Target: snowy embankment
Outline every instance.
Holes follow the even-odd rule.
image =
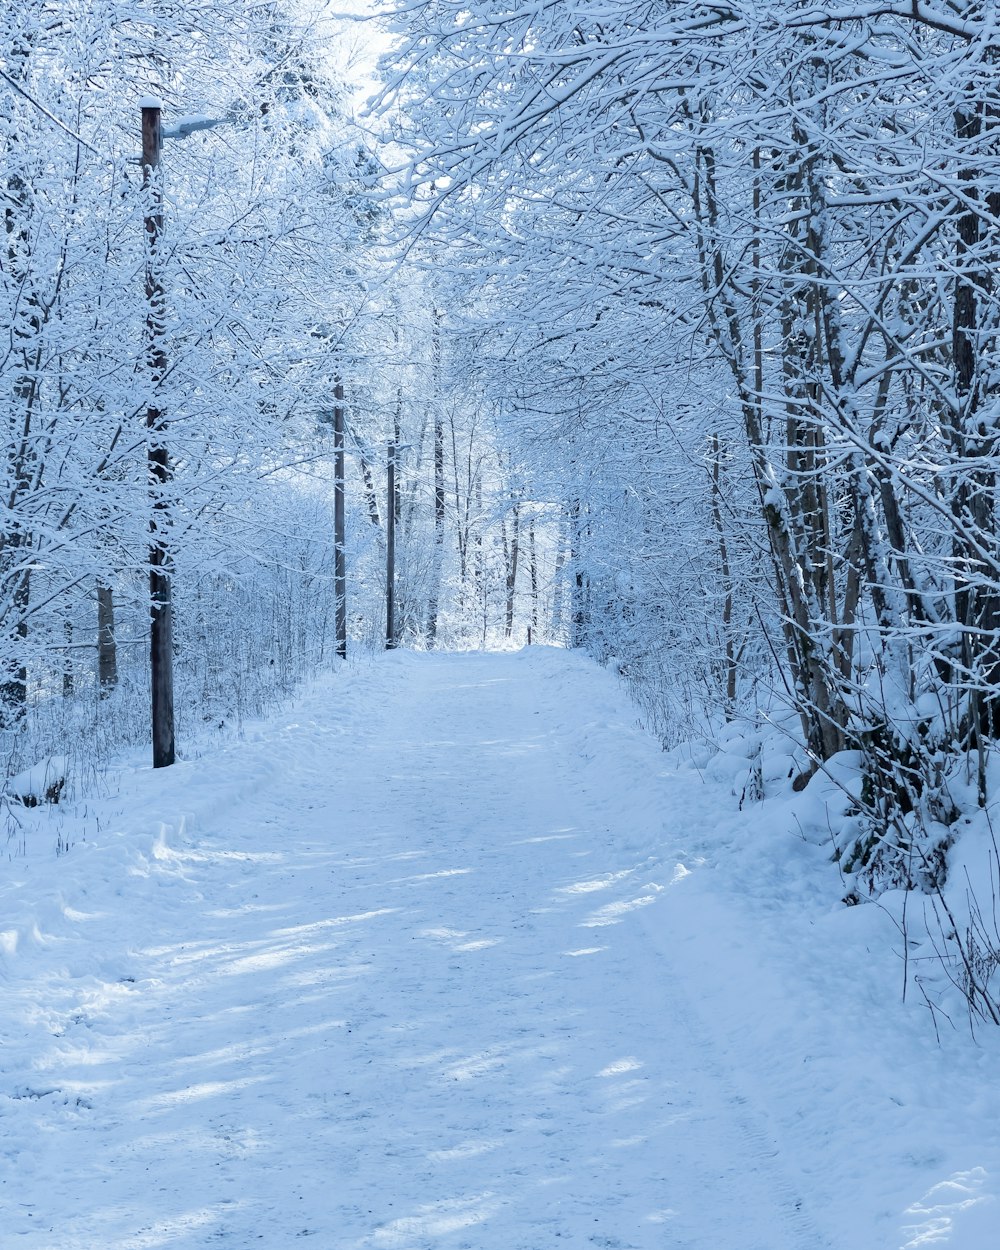
[[[877,906],[845,908],[827,850],[790,833],[776,804],[739,811],[729,784],[673,762],[634,723],[634,712],[610,676],[575,654],[536,648],[516,655],[394,655],[356,662],[242,741],[156,774],[136,763],[88,798],[27,812],[0,879],[0,1245],[69,1250],[315,1245],[331,1250],[547,1250],[551,1247],[716,1250],[995,1250],[1000,1219],[1000,1093],[996,1033],[945,1028],[938,1043],[926,1009],[903,1001],[894,921]]]

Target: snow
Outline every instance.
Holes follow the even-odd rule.
[[[183,139],[196,132],[211,129],[231,121],[230,117],[221,117],[202,114],[182,115],[172,122],[163,126],[161,130],[161,137],[165,139]]]
[[[71,772],[69,759],[62,756],[54,756],[39,761],[31,767],[7,779],[3,787],[3,793],[16,801],[32,806],[60,797],[64,790]]]
[[[737,806],[728,775],[714,780],[662,753],[611,676],[574,653],[536,647],[517,653],[362,657],[312,689],[287,713],[168,771],[133,763],[98,794],[25,813],[0,883],[0,1156],[3,1245],[61,1250],[318,1245],[333,1250],[546,1250],[557,1245],[638,1250],[996,1249],[1000,1173],[1000,1096],[995,1033],[943,1028],[939,1042],[920,1002],[902,1001],[898,935],[888,908],[842,906],[828,849],[788,832],[778,803]]]

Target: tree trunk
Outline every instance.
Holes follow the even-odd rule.
[[[962,659],[969,676],[974,732],[989,738],[1000,736],[1000,596],[996,582],[996,512],[998,434],[992,413],[980,420],[980,413],[992,401],[994,388],[988,373],[992,366],[996,338],[995,315],[991,308],[994,270],[1000,258],[1000,191],[983,192],[984,173],[972,166],[958,173],[965,206],[958,219],[952,346],[954,365],[956,403],[949,431],[955,459],[965,467],[953,495],[952,509],[957,523],[954,555],[959,576],[964,578],[955,595],[956,620],[963,631]],[[972,99],[956,112],[956,137],[971,154],[992,150],[998,120],[996,107]],[[983,570],[981,552],[985,548],[993,557],[993,570]]]
[[[397,645],[396,620],[396,528],[398,517],[398,492],[396,486],[396,443],[389,443],[387,462],[386,539],[386,618],[385,645],[387,650],[395,649]]]
[[[98,683],[100,698],[107,698],[117,685],[118,681],[113,593],[111,587],[99,582],[97,588],[97,635],[98,657]]]
[[[334,431],[335,465],[334,520],[335,537],[334,564],[336,639],[336,654],[343,659],[347,656],[346,560],[345,507],[345,433],[344,390],[342,382],[338,379],[335,384]]]
[[[529,644],[533,639],[537,642],[537,635],[539,618],[537,553],[534,520],[529,521],[528,539],[529,547],[529,565],[531,604],[530,631]]]
[[[513,508],[512,521],[512,530],[506,568],[505,637],[510,638],[513,633],[520,540],[520,514],[519,505],[515,503]]]
[[[579,499],[574,499],[570,511],[570,563],[572,571],[572,579],[570,646],[580,649],[586,645],[589,631],[589,586],[583,565],[583,532],[582,507]]]
[[[433,460],[434,488],[434,543],[432,559],[430,593],[428,606],[427,627],[428,644],[433,647],[437,639],[443,570],[445,511],[445,470],[444,435],[441,409],[442,403],[442,373],[441,312],[434,310],[434,333]]]

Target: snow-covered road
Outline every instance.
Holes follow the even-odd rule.
[[[657,853],[666,831],[696,817],[705,792],[694,773],[665,780],[655,744],[630,725],[610,681],[576,658],[540,651],[518,655],[388,656],[318,688],[287,719],[190,764],[133,779],[133,810],[151,814],[147,837],[104,835],[59,861],[80,871],[41,928],[8,931],[7,957],[22,966],[2,1028],[17,1074],[2,1103],[3,1245],[63,1250],[317,1245],[325,1250],[589,1250],[858,1250],[907,1244],[899,1206],[867,1240],[845,1244],[824,1143],[801,1153],[818,1136],[796,1072],[783,1110],[767,1106],[764,1049],[722,1038],[700,1004],[704,967],[671,947],[669,917],[697,860]],[[800,1070],[799,1038],[774,1063]]]

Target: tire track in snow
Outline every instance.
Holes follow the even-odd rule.
[[[53,1175],[60,1156],[78,1163],[58,1172],[64,1216],[53,1233],[25,1221],[18,1243],[33,1250],[206,1250],[208,1246],[388,1250],[816,1250],[828,1244],[804,1212],[760,1117],[700,1025],[682,973],[648,943],[640,918],[670,903],[648,860],[624,848],[662,836],[654,791],[637,763],[587,760],[574,733],[593,675],[570,657],[539,653],[509,656],[395,656],[352,673],[340,700],[321,690],[291,719],[198,764],[211,820],[151,868],[140,892],[125,891],[93,930],[92,941],[128,950],[135,978],[126,1013],[112,1003],[86,1036],[38,1058],[56,1085],[93,1088],[94,1113],[68,1128],[46,1120],[37,1171]],[[209,801],[213,774],[225,768],[230,802]]]
[[[758,1175],[773,1197],[771,1208],[791,1239],[788,1244],[799,1250],[832,1250],[832,1243],[816,1224],[801,1188],[796,1186],[784,1167],[780,1145],[767,1126],[767,1117],[741,1089],[738,1077],[723,1060],[690,999],[688,991],[681,986],[674,970],[664,967],[661,959],[660,975],[671,1004],[671,1022],[686,1035],[692,1053],[696,1055],[700,1073],[706,1078],[719,1114],[732,1126],[748,1173]],[[761,1250],[770,1250],[776,1243],[766,1240],[761,1242]]]
[[[657,1020],[668,1023],[671,1035],[657,1040],[664,1064],[680,1058],[682,1065],[693,1066],[700,1078],[695,1087],[680,1094],[688,1105],[686,1137],[672,1148],[682,1156],[696,1193],[700,1184],[703,1205],[701,1230],[697,1213],[685,1220],[688,1231],[682,1233],[676,1211],[656,1205],[652,1191],[647,1195],[646,1236],[641,1243],[617,1239],[613,1233],[587,1235],[587,1245],[659,1245],[665,1232],[674,1238],[673,1244],[716,1250],[728,1244],[746,1250],[816,1250],[827,1243],[803,1209],[794,1188],[769,1158],[776,1150],[693,1021],[690,1010],[677,1019],[681,995],[676,978],[668,993],[662,967],[648,967],[649,955],[632,942],[610,973],[593,971],[593,983],[582,990],[607,999],[609,978],[625,989],[617,1006],[619,1020],[628,1018],[629,996],[639,990],[644,974],[660,979]],[[578,843],[588,823],[587,803],[579,804],[580,793],[588,784],[588,770],[564,752],[552,751],[541,772],[563,775],[554,810],[544,811],[545,786],[537,771],[521,769],[513,786],[510,774],[496,765],[496,756],[511,746],[505,743],[495,720],[481,750],[451,744],[452,754],[466,757],[459,772],[476,777],[478,811],[505,810],[509,823],[527,831],[534,825],[547,831],[534,838],[514,838],[509,845],[483,843],[471,857],[520,890],[556,894],[558,906],[532,908],[534,915],[558,914],[562,922],[536,946],[535,959],[551,958],[552,936],[557,948],[581,924],[608,937],[612,944],[638,903],[652,901],[657,895],[634,890],[642,881],[633,867],[606,872],[566,887],[556,885],[577,858],[587,861],[611,851],[615,836],[588,834],[589,845],[581,850]],[[518,1025],[522,1033],[537,1037],[539,1015],[560,1019],[560,996],[549,991],[535,1004],[509,992],[510,970],[493,972],[498,990],[505,986],[511,1013],[530,1023]],[[407,793],[422,826],[436,826],[438,834],[454,828],[454,819],[441,819],[441,810],[454,799],[422,781]],[[486,928],[438,928],[425,934],[457,950],[481,949],[497,942],[495,922]],[[440,724],[461,719],[461,708],[447,705],[448,678],[438,671],[433,691],[428,689],[417,698],[426,719],[428,705],[437,705],[430,731],[437,734]],[[531,844],[558,852],[549,855],[537,880],[518,880],[513,848]],[[558,1140],[562,1120],[564,1140],[579,1130],[580,1108],[568,1108],[565,1097],[554,1100],[561,1111],[542,1110],[554,1125],[548,1134]],[[493,708],[489,697],[480,697],[478,711],[485,724],[492,715],[511,731],[516,701],[509,686]],[[375,1235],[371,1245],[392,1244],[394,1236],[413,1237],[421,1225],[418,1216],[412,1216],[409,1223],[390,1225]],[[630,1070],[651,1066],[648,1057],[641,1062],[620,1058],[592,1071],[623,1077]],[[512,1062],[497,1050],[478,1056],[478,1075]],[[730,1190],[751,1190],[736,1201],[722,1198],[718,1185],[706,1183],[705,1176],[715,1171]],[[574,917],[564,915],[573,902],[589,908],[597,895],[606,900],[608,889],[618,896]],[[441,910],[445,915],[461,896],[464,881],[452,884]],[[700,1166],[692,1169],[690,1159],[692,1135],[702,1138]],[[573,954],[580,966],[602,950],[584,946]],[[581,1102],[582,1063],[578,1063],[571,1099]],[[539,1212],[539,1228],[552,1224],[548,1236],[564,1235]],[[486,1221],[476,1246],[492,1245]],[[527,705],[537,701],[537,683],[528,682]],[[413,767],[416,775],[426,777],[431,761]],[[577,833],[555,832],[559,827],[576,822]],[[730,1207],[721,1221],[708,1208]],[[573,1226],[572,1238],[585,1236],[578,1220]],[[535,968],[529,975],[545,978],[545,967]],[[732,1168],[732,1155],[741,1156],[741,1166]],[[519,709],[526,724],[531,707]],[[535,920],[527,925],[537,931],[545,927]],[[669,1189],[666,1176],[660,1178],[660,1189]],[[619,1092],[627,1106],[628,1088]],[[587,1205],[582,1190],[576,1200]],[[465,1073],[471,1075],[474,1065],[466,1064]],[[678,1046],[678,1031],[686,1042]],[[619,1079],[619,1085],[639,1084]],[[726,1242],[727,1235],[743,1240]],[[497,1246],[511,1244],[501,1238]],[[683,1170],[677,1158],[674,1169]],[[620,1174],[613,1184],[623,1184]]]

